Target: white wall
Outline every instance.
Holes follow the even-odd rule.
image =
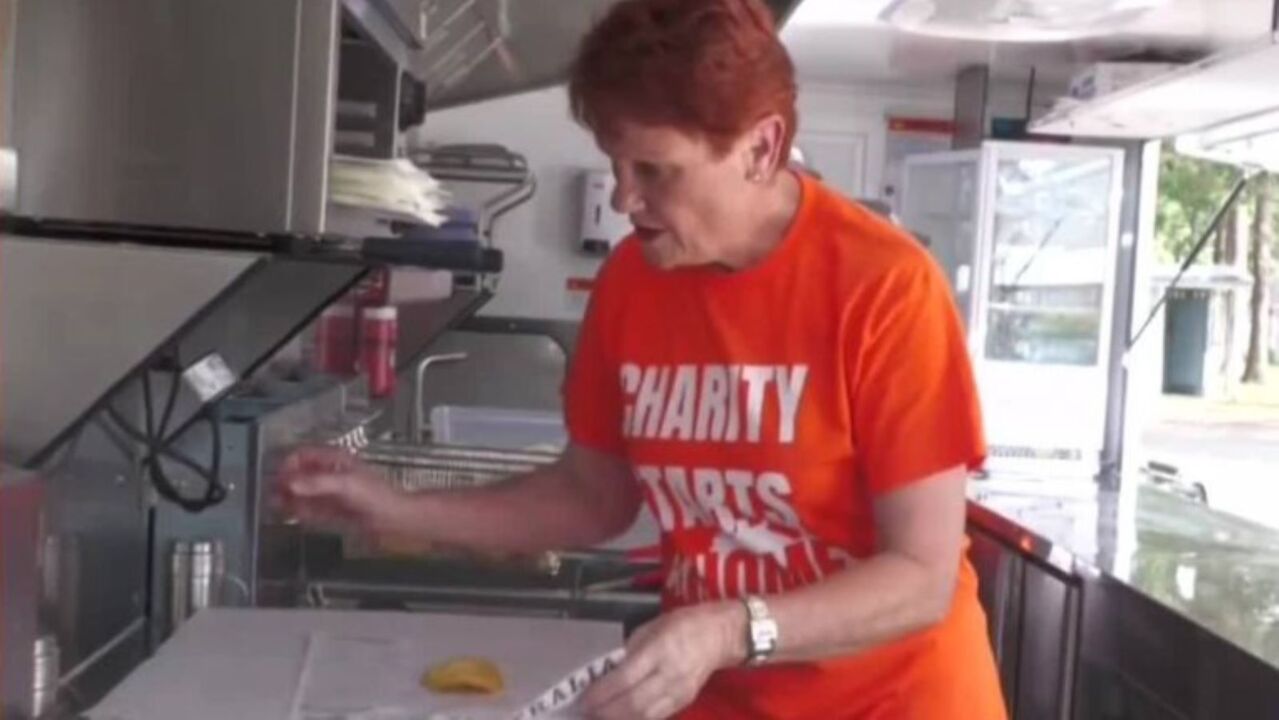
[[[0,0],[0,146],[8,146],[12,112],[11,101],[13,70],[13,46],[12,37],[14,33],[15,5],[16,0]]]
[[[992,81],[990,85],[987,104],[987,118],[1025,118],[1028,92],[1032,92],[1028,77],[1020,79],[1004,79]],[[1046,78],[1041,75],[1035,83],[1030,104],[1032,117],[1037,117],[1050,109],[1057,99],[1067,93],[1069,82],[1063,79]]]
[[[590,135],[570,121],[565,90],[561,86],[430,114],[414,140],[418,143],[497,142],[525,155],[537,175],[539,188],[534,200],[499,220],[494,243],[506,253],[507,266],[497,295],[485,310],[487,314],[564,319],[580,319],[585,297],[565,289],[568,277],[593,276],[599,261],[579,253],[574,246],[580,209],[579,174],[583,168],[607,168],[607,161],[594,145]],[[875,85],[840,86],[802,85],[799,99],[800,133],[864,135],[866,152],[865,189],[876,196],[882,183],[887,115],[950,118],[954,87],[948,84],[918,87]]]
[[[886,117],[901,116],[948,119],[952,116],[953,87],[950,83],[930,86],[881,85],[875,84],[842,85],[803,84],[799,96],[799,136],[811,133],[860,135],[866,138],[866,161],[864,193],[872,197],[882,197],[886,139]]]
[[[578,187],[580,171],[587,168],[607,169],[607,160],[594,146],[591,136],[571,121],[565,89],[560,87],[507,97],[429,114],[416,139],[417,143],[499,143],[525,156],[537,177],[538,189],[534,199],[501,218],[496,226],[495,243],[506,254],[506,266],[496,298],[484,309],[486,314],[563,319],[578,319],[585,304],[581,294],[566,291],[565,280],[575,276],[593,277],[600,261],[582,254],[574,248],[580,209]],[[501,189],[472,185],[462,197],[469,201]]]

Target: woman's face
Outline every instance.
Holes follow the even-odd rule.
[[[724,260],[723,249],[734,241],[730,236],[741,224],[734,222],[752,195],[748,154],[736,147],[718,158],[707,141],[669,127],[624,123],[609,138],[598,138],[601,149],[609,156],[617,184],[611,201],[615,210],[630,217],[646,258],[654,266],[663,270],[714,264]]]

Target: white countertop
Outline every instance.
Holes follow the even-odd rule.
[[[378,707],[403,709],[414,714],[399,716],[427,718],[436,713],[460,713],[469,718],[505,718],[568,673],[596,657],[622,645],[621,625],[587,621],[386,612],[376,612],[214,608],[198,613],[87,715],[94,720],[301,720]],[[422,672],[435,663],[457,656],[483,656],[497,663],[507,686],[503,694],[489,698],[436,695],[420,687]]]

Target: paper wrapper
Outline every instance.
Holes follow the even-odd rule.
[[[625,649],[619,648],[593,660],[565,677],[513,716],[512,720],[540,720],[572,717],[571,707],[587,688],[618,666],[625,657]]]
[[[594,683],[617,667],[625,657],[625,649],[619,648],[594,659],[567,675],[521,709],[510,716],[510,720],[568,720],[578,717],[573,707],[582,694]],[[305,720],[471,720],[471,716],[465,713],[426,713],[394,707],[378,707],[355,712],[339,713],[305,710],[292,716]]]

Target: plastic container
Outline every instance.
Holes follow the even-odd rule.
[[[560,413],[522,409],[439,405],[431,409],[430,419],[433,441],[437,443],[514,450],[543,449],[559,451],[567,445],[567,432]]]
[[[389,268],[383,266],[375,268],[357,284],[355,291],[357,304],[362,307],[375,306],[381,306],[388,303],[391,295],[391,272]]]
[[[320,316],[316,327],[315,342],[315,368],[321,372],[346,377],[354,375],[356,371],[357,341],[356,308],[349,303],[340,302],[325,309]]]
[[[394,393],[396,381],[396,355],[398,331],[398,314],[396,306],[376,306],[363,308],[361,312],[360,330],[361,344],[360,367],[366,377],[369,395],[375,398],[385,398]]]
[[[18,168],[18,159],[15,151],[11,148],[0,148],[0,212],[11,212],[16,210],[16,199]]]

